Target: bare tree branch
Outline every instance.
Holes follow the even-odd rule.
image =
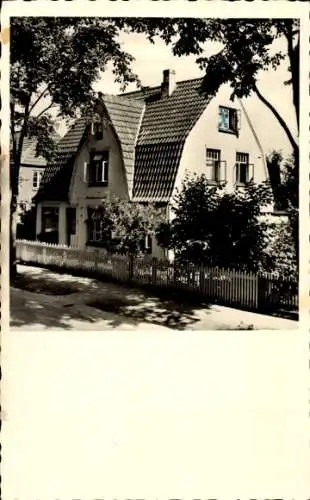
[[[286,124],[284,120],[276,109],[260,92],[256,84],[255,84],[253,89],[257,95],[260,100],[265,104],[274,115],[285,132],[291,144],[294,151],[298,148],[298,145],[293,136],[290,130]]]
[[[46,86],[46,88],[40,93],[38,97],[35,101],[31,106],[29,110],[29,114],[31,113],[34,108],[45,94],[47,92],[48,88],[48,86]]]
[[[54,104],[56,103],[51,102],[53,103],[50,104],[35,117],[38,118],[42,115],[49,109],[57,105]]]

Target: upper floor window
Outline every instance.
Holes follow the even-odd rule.
[[[91,135],[94,136],[95,140],[101,140],[103,137],[103,125],[102,120],[99,114],[97,113],[95,113],[92,120],[91,125]]]
[[[42,172],[40,171],[33,171],[33,173],[32,184],[33,188],[38,188],[40,184],[40,181],[42,176]]]
[[[249,165],[249,153],[237,152],[236,155],[236,183],[239,184],[245,184],[249,182],[253,177],[253,165]]]
[[[218,127],[219,131],[232,133],[237,134],[240,128],[240,114],[239,110],[232,108],[221,106],[219,108],[219,118]]]
[[[109,156],[109,151],[104,151],[106,152],[92,154],[90,159],[90,163],[84,163],[84,181],[88,183],[89,186],[102,185],[108,185]]]

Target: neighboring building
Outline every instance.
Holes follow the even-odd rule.
[[[34,197],[38,191],[40,182],[47,164],[46,160],[41,156],[36,157],[36,140],[25,138],[23,146],[19,176],[19,184],[18,207],[19,214],[25,212],[31,209]]]
[[[229,186],[242,185],[251,179],[258,183],[268,178],[264,152],[242,102],[230,100],[231,89],[224,85],[213,99],[205,98],[200,91],[202,79],[189,80],[176,82],[174,71],[164,70],[162,86],[115,96],[101,95],[96,104],[93,117],[81,117],[59,142],[56,161],[46,167],[36,198],[37,210],[36,234],[39,239],[80,247],[101,245],[102,229],[99,222],[93,215],[103,199],[116,197],[142,203],[154,202],[166,212],[167,217],[171,217],[170,201],[187,173],[206,174],[212,184],[225,183]],[[154,256],[163,257],[165,253],[153,241],[152,252]]]

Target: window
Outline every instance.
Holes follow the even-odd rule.
[[[212,149],[207,148],[206,153],[206,157],[207,175],[208,179],[216,183],[220,182],[221,178],[221,152],[220,150]]]
[[[54,207],[42,207],[42,232],[44,233],[49,232],[54,232],[58,231],[58,220],[59,212],[58,208]]]
[[[250,173],[249,154],[247,153],[236,152],[236,183],[239,184],[244,184],[250,181]]]
[[[32,182],[33,188],[38,188],[40,184],[40,181],[42,176],[42,172],[40,171],[33,171],[33,180]]]
[[[219,131],[232,133],[237,134],[240,127],[240,111],[229,107],[219,106],[219,120],[218,127]]]
[[[147,254],[151,254],[152,252],[152,237],[148,234],[146,234],[144,242],[144,249]]]
[[[102,215],[100,211],[95,209],[89,208],[88,211],[88,218],[87,222],[88,232],[88,243],[101,243],[107,240],[108,236],[111,234],[105,229],[103,220]]]
[[[95,113],[93,117],[93,119],[91,123],[91,135],[94,136],[95,140],[101,140],[103,137],[103,125],[102,120],[99,114],[97,113]]]
[[[107,151],[105,152],[92,154],[91,159],[89,164],[85,163],[84,168],[84,179],[90,186],[101,185],[108,185],[108,165],[109,155]]]

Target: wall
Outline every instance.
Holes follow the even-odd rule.
[[[82,147],[75,161],[69,195],[70,205],[77,208],[77,214],[76,235],[72,235],[71,240],[71,244],[75,246],[84,247],[87,241],[87,230],[86,226],[87,212],[87,207],[95,207],[100,205],[102,199],[110,199],[114,197],[128,199],[128,190],[126,178],[120,147],[113,130],[108,126],[104,131],[104,136],[102,140],[96,141],[91,135]],[[89,161],[90,151],[103,151],[109,149],[109,163],[108,186],[100,187],[89,187],[84,180],[84,163]]]
[[[33,186],[33,171],[39,171],[43,174],[45,167],[43,166],[21,165],[20,169],[19,180],[19,190],[18,203],[26,203],[26,209],[30,209],[31,205],[32,199],[37,192],[39,187],[35,188]]]
[[[254,164],[254,182],[260,182],[266,179],[266,173],[264,161],[260,150],[238,100],[230,101],[231,89],[226,85],[221,88],[216,96],[210,103],[199,119],[186,140],[175,185],[175,189],[180,187],[185,175],[186,171],[193,172],[200,174],[207,172],[206,165],[206,148],[217,149],[221,150],[221,160],[226,160],[227,165],[226,169],[227,183],[231,188],[234,184],[234,167],[236,159],[236,152],[240,152],[249,153],[249,162]],[[218,109],[220,105],[239,109],[241,113],[241,127],[238,135],[218,131]]]

